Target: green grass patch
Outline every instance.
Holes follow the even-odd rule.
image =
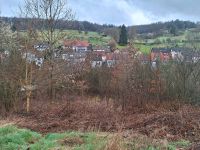
[[[59,34],[60,39],[59,43],[56,43],[57,45],[62,44],[64,39],[83,40],[85,40],[92,44],[92,45],[103,46],[107,45],[112,38],[109,36],[103,36],[102,34],[95,32],[83,32],[85,31],[80,32],[76,30],[65,30],[61,31],[57,30],[56,32],[55,30],[55,35],[57,35]],[[44,41],[45,38],[44,33],[46,34],[45,31],[41,32],[38,31],[37,33],[38,37],[39,40]],[[25,38],[27,37],[27,32],[23,31],[22,32],[21,30],[20,35]]]
[[[23,150],[27,150],[28,148],[31,150],[47,150],[58,149],[87,150],[102,150],[106,148],[110,143],[115,142],[113,146],[116,144],[122,143],[122,149],[131,148],[131,149],[152,150],[161,150],[165,148],[169,150],[175,150],[178,148],[186,148],[190,146],[190,142],[185,140],[174,142],[168,143],[167,141],[167,147],[163,147],[162,141],[161,143],[157,142],[155,143],[153,139],[147,138],[142,137],[144,136],[133,138],[132,140],[128,141],[120,137],[118,142],[114,137],[110,136],[109,137],[104,134],[100,134],[92,132],[90,133],[73,132],[57,133],[50,133],[46,135],[42,135],[33,131],[25,129],[18,129],[17,127],[13,126],[7,126],[5,127],[0,128],[0,150],[16,150],[18,149]]]
[[[26,150],[29,146],[30,145],[35,142],[41,138],[41,135],[37,133],[33,132],[29,130],[21,129],[19,129],[13,126],[9,126],[1,128],[0,129],[0,149],[3,150],[14,150],[19,149]]]
[[[185,140],[180,140],[182,141],[173,142],[169,143],[168,150],[176,150],[178,147],[179,149],[182,148],[183,149],[188,147],[188,145],[189,147],[191,143],[190,142]]]
[[[117,44],[117,48],[119,49],[123,49],[129,47],[126,45],[124,46]]]
[[[90,43],[95,46],[95,45],[102,46],[107,45],[112,38],[109,36],[104,36],[96,32],[79,32],[76,30],[65,30],[64,32],[66,36],[65,35],[65,39],[76,39],[89,41],[89,43]]]
[[[51,133],[44,136],[35,132],[29,131],[31,130],[21,129],[16,128],[18,127],[12,126],[8,126],[0,128],[0,150],[15,150],[19,149],[21,150],[25,150],[29,148],[32,150],[46,150],[59,148],[60,149],[65,149],[67,148],[77,150],[93,150],[104,149],[105,146],[107,142],[107,138],[101,137],[94,133],[84,133],[76,132],[56,133]]]
[[[133,45],[138,49],[140,50],[138,51],[140,51],[144,54],[150,54],[151,50],[153,46],[144,44],[137,44]]]
[[[150,53],[151,48],[156,47],[177,47],[175,46],[182,47],[191,47],[191,44],[194,48],[194,46],[199,48],[199,42],[192,42],[194,43],[189,42],[187,36],[192,32],[194,32],[194,30],[184,30],[179,32],[179,35],[175,36],[171,34],[164,34],[164,35],[153,38],[145,39],[141,38],[137,39],[134,40],[135,46],[137,48],[143,53],[146,54]],[[195,31],[198,33],[199,33],[199,31]]]

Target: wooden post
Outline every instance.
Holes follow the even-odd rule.
[[[29,91],[28,90],[27,99],[27,104],[26,109],[28,114],[30,111],[30,101],[31,93],[33,92]]]
[[[30,101],[32,93],[32,90],[34,89],[26,89],[28,90],[27,99],[27,113],[31,112],[30,111]],[[31,62],[30,75],[29,85],[32,85],[32,64]]]

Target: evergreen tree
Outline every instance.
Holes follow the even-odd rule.
[[[127,30],[125,25],[121,25],[123,26],[119,28],[121,29],[119,41],[119,45],[123,45],[121,46],[127,45],[128,41],[128,37]]]
[[[17,29],[15,25],[12,25],[11,28],[12,32],[15,32]]]
[[[175,36],[177,35],[177,27],[175,25],[171,25],[169,32]]]

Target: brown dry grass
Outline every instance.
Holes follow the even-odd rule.
[[[105,150],[126,150],[126,148],[124,146],[124,140],[121,135],[122,134],[117,134],[115,135],[110,138],[109,139],[107,144],[105,148]]]
[[[131,137],[131,134],[136,132],[140,134],[144,135],[153,139],[162,139],[175,140],[184,139],[189,140],[193,142],[199,141],[200,137],[200,111],[199,107],[195,107],[188,105],[178,105],[178,106],[173,103],[169,104],[153,104],[149,103],[148,105],[142,107],[137,105],[133,108],[126,111],[122,112],[120,108],[114,109],[112,103],[107,104],[106,102],[97,100],[74,100],[69,103],[66,99],[65,101],[59,101],[52,103],[50,103],[35,101],[33,105],[32,110],[30,114],[22,113],[16,113],[10,116],[13,118],[19,120],[17,123],[18,126],[28,128],[41,133],[56,132],[62,132],[68,130],[89,131],[112,132],[114,133],[130,131],[130,135],[126,135]],[[117,140],[111,141],[110,140],[110,144]]]

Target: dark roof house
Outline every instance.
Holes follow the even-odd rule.
[[[161,62],[169,61],[171,58],[171,49],[169,48],[152,48],[151,53],[151,61],[163,61]]]

